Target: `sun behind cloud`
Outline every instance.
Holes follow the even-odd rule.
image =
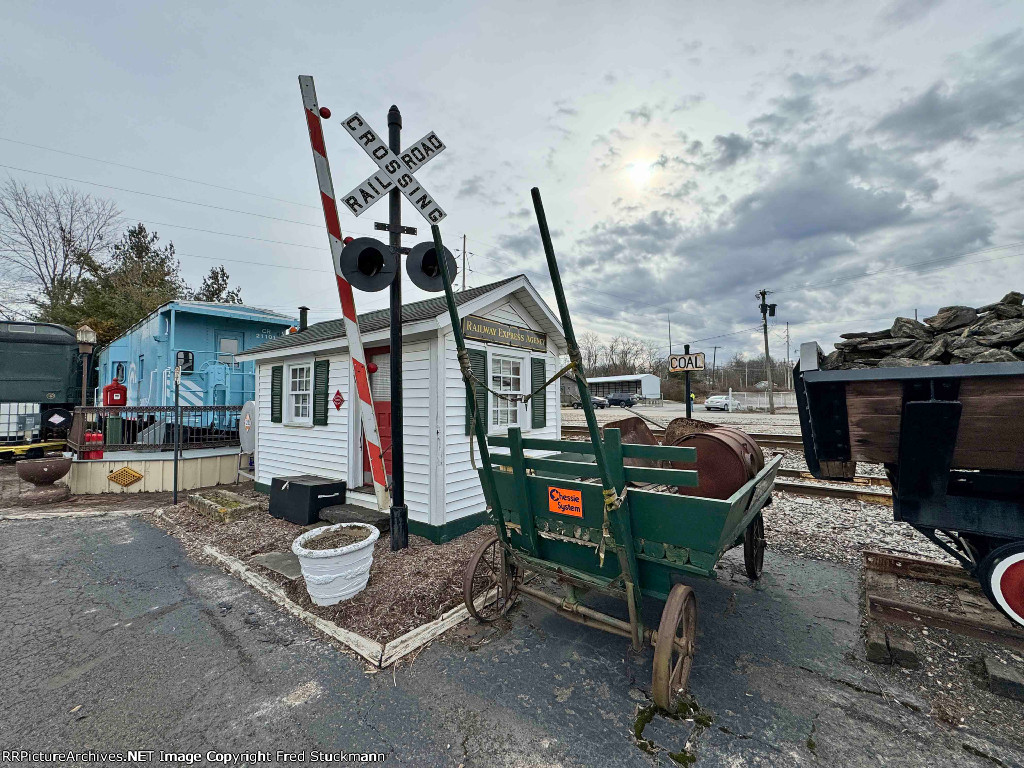
[[[626,171],[630,179],[636,188],[641,189],[646,187],[652,177],[654,166],[652,161],[644,159],[640,159],[629,163],[626,167]]]

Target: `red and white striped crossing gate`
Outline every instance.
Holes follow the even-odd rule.
[[[359,406],[364,439],[368,450],[375,493],[379,510],[385,513],[391,508],[380,438],[369,385],[365,354],[358,325],[352,286],[342,275],[339,258],[344,247],[333,184],[323,135],[320,109],[317,102],[313,78],[309,76],[299,76],[299,82],[329,240],[332,259],[339,293],[349,349],[359,401]],[[331,114],[325,111],[324,116]]]

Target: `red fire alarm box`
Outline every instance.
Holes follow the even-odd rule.
[[[103,406],[124,406],[127,402],[127,390],[126,386],[120,383],[116,377],[111,383],[103,387],[102,394]]]

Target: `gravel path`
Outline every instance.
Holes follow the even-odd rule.
[[[857,501],[798,496],[777,490],[773,496],[774,502],[764,512],[767,546],[771,549],[787,554],[844,564],[859,565],[863,550],[881,550],[924,557],[951,563],[956,562],[906,523],[894,521],[891,507]]]

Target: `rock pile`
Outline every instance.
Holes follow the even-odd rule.
[[[835,344],[836,349],[826,357],[822,365],[823,369],[851,369],[881,367],[898,367],[946,364],[1024,361],[1024,294],[1015,291],[1009,293],[998,302],[977,308],[962,306],[942,307],[936,315],[925,319],[923,323],[899,316],[888,330],[840,334],[843,341]]]

